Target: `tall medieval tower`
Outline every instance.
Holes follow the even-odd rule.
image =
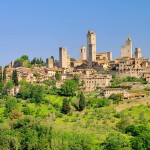
[[[67,49],[63,47],[60,47],[59,50],[59,67],[62,68],[69,68],[70,64],[70,55],[67,54]]]
[[[86,60],[87,59],[86,48],[85,46],[81,46],[80,49],[80,60]]]
[[[142,58],[142,53],[140,48],[135,48],[135,58]]]
[[[87,36],[87,58],[89,62],[90,68],[92,66],[92,62],[95,61],[96,61],[96,35],[93,31],[89,30]]]
[[[121,48],[121,56],[123,57],[127,57],[132,58],[132,41],[130,37],[129,36],[126,40],[126,45],[123,45]]]

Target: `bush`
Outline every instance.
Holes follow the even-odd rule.
[[[126,149],[131,150],[130,143],[129,139],[127,138],[123,135],[119,133],[110,133],[107,137],[103,144],[102,145],[104,150],[121,150]]]
[[[129,134],[130,133],[134,138],[131,139],[131,141],[132,149],[137,150],[146,150],[150,149],[150,129],[144,124],[139,124],[137,125],[131,125],[126,128],[125,132]]]
[[[120,102],[123,98],[123,95],[121,94],[111,94],[109,97],[109,99],[113,100],[114,105],[115,104],[119,104],[119,100]]]

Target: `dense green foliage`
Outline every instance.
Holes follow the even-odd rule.
[[[123,94],[111,94],[109,97],[109,99],[114,100],[112,101],[116,104],[119,104],[119,100],[120,102],[123,98]]]
[[[78,88],[78,84],[75,80],[71,79],[69,80],[64,81],[64,82],[61,87],[60,92],[61,95],[68,96],[75,96]]]
[[[137,149],[138,150],[143,149],[145,150],[150,149],[150,129],[144,124],[140,124],[136,125],[131,125],[126,128],[125,132],[132,135],[134,138],[132,138],[131,144],[133,149]]]
[[[31,64],[34,65],[44,66],[45,63],[44,62],[42,58],[38,58],[34,57],[31,61]]]
[[[75,93],[68,97],[69,91],[65,92],[68,94],[62,96],[58,95],[62,89],[55,89],[51,81],[45,81],[45,85],[40,85],[28,83],[24,81],[19,82],[21,87],[17,97],[10,97],[2,92],[0,99],[0,149],[5,150],[24,150],[28,149],[45,150],[117,150],[149,150],[150,146],[150,119],[149,121],[150,108],[149,104],[142,105],[131,107],[132,104],[137,101],[132,102],[131,100],[124,101],[120,101],[120,96],[116,95],[112,96],[110,99],[99,97],[99,93],[83,93],[79,91],[79,85],[77,75],[71,80],[65,80],[69,82],[76,84]],[[14,84],[11,80],[2,85],[2,89],[9,89]],[[129,104],[129,107],[123,108]],[[122,108],[118,112],[118,108]]]
[[[15,60],[15,64],[17,64],[18,63],[23,65],[23,66],[31,68],[32,66],[36,66],[34,65],[41,67],[39,66],[44,66],[45,64],[45,63],[42,58],[35,58],[37,57],[34,58],[30,61],[29,57],[26,55],[22,55],[21,57]]]
[[[110,133],[105,140],[103,144],[104,148],[102,149],[107,150],[127,150],[125,149],[131,150],[130,142],[128,138],[126,136],[119,133]]]
[[[59,73],[58,74],[58,70],[55,75],[55,79],[58,81],[62,80],[61,79],[61,77]]]
[[[24,82],[21,87],[19,92],[17,96],[19,98],[25,99],[29,99],[31,103],[32,102],[39,103],[43,101],[44,97],[45,91],[44,87],[39,85],[35,85],[30,83]]]
[[[131,89],[131,86],[121,86],[120,84],[124,82],[140,82],[142,84],[147,84],[148,82],[143,78],[130,77],[130,76],[127,77],[122,79],[117,77],[115,76],[117,75],[112,75],[112,77],[111,86],[108,87],[117,88],[122,88]]]

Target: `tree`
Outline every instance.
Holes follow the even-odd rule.
[[[63,100],[62,109],[62,113],[67,114],[70,112],[71,108],[69,104],[69,101],[66,99]]]
[[[70,61],[76,61],[76,59],[74,58],[70,58]]]
[[[2,74],[2,67],[0,65],[0,82],[2,82],[2,77],[3,79]]]
[[[45,90],[43,86],[38,85],[34,85],[30,83],[25,82],[21,87],[17,96],[23,99],[29,99],[29,97],[31,101],[36,103],[40,103],[43,99],[44,98]]]
[[[35,56],[31,62],[31,64],[35,65],[36,63],[36,58]]]
[[[2,97],[3,91],[3,84],[4,83],[0,82],[0,93]]]
[[[81,92],[79,102],[79,110],[82,111],[85,107],[85,95],[84,97],[83,92]]]
[[[44,87],[40,86],[41,85],[36,85],[35,87],[34,85],[31,91],[31,97],[33,101],[34,102],[39,103],[43,101],[44,95],[45,94]]]
[[[79,83],[79,77],[76,73],[73,77],[73,79],[78,85]]]
[[[139,124],[135,125],[130,125],[126,128],[125,132],[128,133],[129,133],[134,137],[132,138],[131,139],[131,145],[133,150],[146,150],[150,149],[150,130],[148,126],[144,124]]]
[[[110,133],[107,137],[103,144],[102,144],[104,148],[104,150],[121,150],[125,149],[124,150],[126,149],[131,150],[130,143],[130,141],[123,135],[119,133]]]
[[[59,73],[57,72],[59,71],[56,71],[55,76],[56,80],[59,81],[61,80],[61,77]]]
[[[123,98],[123,95],[121,94],[111,94],[109,97],[109,99],[113,100],[114,105],[115,104],[119,104],[119,100],[120,102]]]
[[[14,61],[17,63],[18,62],[23,63],[26,62],[24,61],[29,62],[29,57],[26,55],[22,55],[21,57]]]
[[[17,70],[13,70],[12,76],[12,80],[15,86],[18,86],[19,85],[18,81],[18,77]]]
[[[3,73],[3,80],[5,83],[6,79],[6,68],[4,68]]]
[[[17,93],[17,97],[24,99],[26,99],[31,98],[32,94],[33,85],[32,84],[25,81],[21,81],[21,83],[20,81],[21,87],[18,94]]]
[[[71,79],[69,80],[63,81],[65,82],[61,85],[60,94],[66,96],[72,96],[76,95],[76,92],[78,88],[78,84],[75,82],[77,81],[75,81]]]
[[[6,111],[5,109],[6,115],[9,115],[7,114],[13,110],[17,109],[18,107],[17,100],[15,98],[11,98],[7,100],[9,101],[6,102]]]
[[[10,90],[14,87],[13,81],[11,80],[10,80],[6,82],[3,88],[5,94],[8,94]]]
[[[25,60],[29,60],[29,59],[28,55],[23,55],[22,54],[21,59],[25,61]]]

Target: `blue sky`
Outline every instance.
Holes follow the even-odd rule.
[[[44,60],[52,55],[58,60],[58,49],[62,46],[67,47],[68,52],[72,57],[79,58],[79,47],[82,45],[86,45],[86,35],[88,30],[90,29],[94,30],[97,36],[97,52],[112,51],[113,53],[113,58],[120,57],[120,48],[125,42],[126,37],[129,36],[132,38],[133,44],[133,48],[138,47],[142,48],[143,56],[146,57],[150,57],[150,0],[21,0],[1,0],[0,3],[0,65],[8,64],[12,60],[14,60],[24,54],[28,54],[31,59],[34,57],[42,57]]]

